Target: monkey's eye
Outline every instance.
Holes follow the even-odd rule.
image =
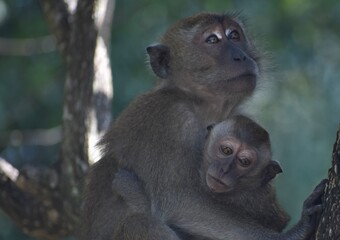
[[[239,158],[238,160],[240,165],[243,167],[249,167],[251,163],[251,161],[249,159],[245,158]]]
[[[233,152],[232,148],[231,148],[227,146],[221,146],[221,150],[225,155],[229,155],[233,154]]]
[[[230,32],[227,37],[228,37],[228,39],[232,40],[236,40],[236,41],[240,40],[240,33],[236,30],[234,30]]]
[[[220,41],[218,37],[214,34],[210,35],[206,40],[206,43],[212,44],[216,43]]]

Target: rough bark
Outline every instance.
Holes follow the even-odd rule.
[[[78,2],[73,0],[41,0],[41,5],[51,30],[57,41],[57,46],[65,60],[67,72],[64,91],[64,101],[62,121],[63,132],[61,148],[61,156],[59,162],[49,168],[36,168],[30,165],[19,171],[12,166],[4,159],[0,159],[0,207],[22,228],[24,232],[32,236],[45,239],[55,239],[72,234],[78,223],[81,192],[84,175],[89,165],[97,159],[97,153],[93,151],[95,143],[107,128],[111,120],[112,78],[109,58],[108,47],[114,5],[114,1],[108,0],[83,0]]]
[[[69,215],[69,210],[66,206],[70,205],[58,189],[58,177],[57,173],[54,169],[46,168],[41,168],[27,167],[19,171],[12,166],[3,159],[0,159],[0,205],[2,209],[7,215],[11,217],[14,222],[17,223],[26,234],[39,238],[46,239],[58,239],[62,236],[66,236],[72,233],[75,227],[75,219],[71,219],[72,216]]]
[[[339,170],[340,164],[340,126],[337,134],[337,138],[333,149],[332,166],[329,170],[328,176],[328,180],[323,198],[324,209],[321,218],[317,231],[315,239],[320,240],[340,240],[340,178]]]

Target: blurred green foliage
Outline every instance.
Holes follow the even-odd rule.
[[[268,73],[260,87],[260,91],[247,106],[248,111],[270,132],[273,147],[274,157],[281,162],[284,172],[276,181],[278,195],[283,205],[293,217],[292,223],[296,222],[300,214],[303,201],[320,179],[326,177],[330,164],[332,148],[340,116],[340,26],[340,2],[336,0],[292,0],[270,1],[262,0],[252,1],[248,0],[228,1],[209,0],[184,1],[176,0],[168,1],[146,0],[117,0],[112,31],[112,45],[111,50],[113,77],[115,92],[113,108],[114,118],[137,95],[149,90],[154,85],[154,77],[147,64],[145,47],[155,42],[170,24],[178,19],[202,11],[241,11],[248,19],[247,23],[250,32],[256,38],[259,45],[268,51],[270,60]],[[58,145],[52,146],[47,150],[37,147],[17,146],[10,144],[14,129],[27,129],[50,128],[60,124],[62,110],[63,86],[65,71],[62,60],[57,52],[24,57],[0,55],[0,156],[4,156],[17,166],[23,166],[23,159],[27,159],[34,164],[44,164],[47,158],[57,158]],[[0,0],[0,38],[31,38],[48,35],[49,31],[37,0]],[[0,218],[0,239],[22,240],[29,239],[2,214]]]

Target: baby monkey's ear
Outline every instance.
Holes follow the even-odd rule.
[[[273,160],[272,159],[264,170],[263,173],[262,181],[262,185],[264,185],[271,181],[276,175],[283,172],[283,171],[280,165],[277,161]]]

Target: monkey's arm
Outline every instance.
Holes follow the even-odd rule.
[[[169,222],[170,224],[175,226],[182,230],[195,236],[203,237],[214,240],[225,240],[229,239],[238,240],[276,239],[276,233],[272,231],[257,225],[250,219],[244,218],[231,211],[225,211],[218,207],[211,205],[207,202],[201,204],[196,202],[186,203],[182,202],[184,209],[180,208],[180,213],[177,212]],[[269,238],[263,238],[263,234]]]
[[[114,192],[118,193],[118,195],[122,197],[129,208],[130,213],[146,213],[150,212],[150,201],[147,197],[145,193],[143,184],[133,172],[123,169],[118,169],[118,170],[112,183],[112,188]]]
[[[321,210],[321,206],[316,203],[322,194],[324,189],[325,183],[323,180],[314,190],[312,194],[308,197],[304,203],[301,220],[291,229],[284,233],[279,233],[261,226],[252,220],[245,216],[240,216],[237,212],[232,209],[228,211],[212,204],[211,202],[200,202],[196,201],[186,202],[182,202],[182,206],[170,221],[174,225],[194,235],[208,237],[206,238],[221,240],[225,239],[246,240],[259,240],[300,240],[307,239],[315,227],[315,217]],[[196,198],[191,198],[192,200]]]
[[[159,219],[151,214],[151,204],[145,192],[143,183],[138,179],[137,175],[130,171],[119,168],[112,183],[112,190],[120,196],[128,207],[126,217],[119,225],[114,234],[113,240],[147,239],[152,240],[157,240],[161,239],[166,240],[180,240],[172,229]]]

